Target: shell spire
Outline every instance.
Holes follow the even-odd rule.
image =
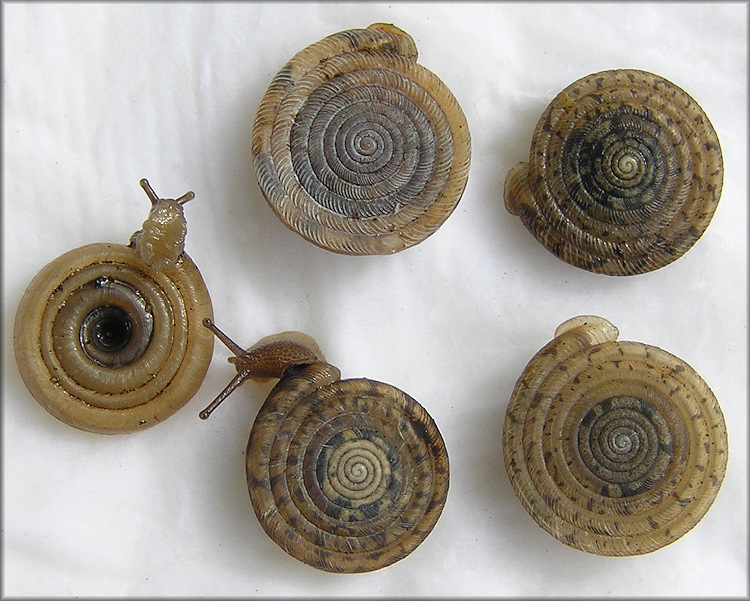
[[[200,415],[204,420],[217,405],[246,379],[279,378],[253,422],[246,453],[247,483],[252,506],[263,529],[287,554],[318,569],[339,573],[367,572],[380,569],[406,557],[423,542],[435,525],[446,502],[449,482],[449,461],[442,436],[430,415],[416,400],[394,386],[364,378],[341,380],[339,370],[325,361],[313,339],[299,332],[288,332],[264,338],[246,352],[208,320],[204,323],[235,355],[230,360],[239,370],[234,379]]]
[[[417,49],[412,38],[394,25],[378,23],[366,28],[346,30],[327,37],[298,52],[274,77],[257,111],[252,137],[252,154],[259,185],[271,208],[285,225],[319,247],[342,254],[359,255],[395,253],[419,243],[437,230],[454,210],[466,186],[471,153],[468,123],[456,98],[437,76],[416,62]]]
[[[653,552],[679,539],[699,522],[711,506],[724,478],[728,456],[726,424],[717,400],[703,379],[684,361],[659,348],[636,342],[618,341],[617,327],[599,316],[578,316],[560,325],[554,338],[534,356],[518,379],[506,412],[503,433],[503,451],[507,473],[521,503],[538,525],[565,544],[590,553],[611,556],[629,556]]]
[[[520,163],[509,171],[504,188],[505,206],[511,214],[517,215],[532,235],[554,255],[572,265],[596,273],[611,275],[633,275],[653,271],[671,263],[690,249],[706,230],[719,203],[723,181],[723,161],[718,137],[703,109],[681,88],[658,75],[638,70],[611,70],[592,74],[571,84],[554,99],[541,116],[533,134],[529,161]]]

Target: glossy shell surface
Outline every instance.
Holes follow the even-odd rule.
[[[436,524],[446,500],[449,481],[448,456],[441,436],[430,415],[413,399],[393,386],[366,379],[339,380],[340,370],[323,362],[290,367],[262,406],[253,426],[247,448],[247,478],[252,505],[263,528],[280,547],[297,559],[324,571],[348,573],[374,571],[406,557],[422,542]]]
[[[617,329],[609,322],[596,316],[579,316],[560,325],[555,338],[534,356],[517,382],[504,420],[503,447],[506,468],[513,487],[526,510],[540,526],[566,545],[595,554],[613,556],[637,555],[652,552],[680,538],[699,522],[714,501],[724,477],[728,456],[726,424],[717,400],[703,379],[685,362],[659,348],[636,342],[619,342]]]
[[[212,316],[211,301],[200,273],[188,255],[183,252],[173,266],[157,271],[145,264],[131,246],[96,243],[67,252],[43,268],[27,287],[17,311],[14,329],[14,348],[19,371],[29,391],[46,410],[59,419],[79,429],[101,433],[127,433],[153,425],[165,419],[187,403],[201,385],[212,355],[213,335],[202,326],[202,319]]]
[[[470,160],[470,135],[465,117],[453,94],[437,76],[416,62],[417,48],[410,36],[392,25],[374,24],[367,28],[348,30],[330,36],[298,52],[272,81],[257,112],[252,137],[252,152],[259,185],[270,206],[286,226],[320,247],[342,254],[358,255],[395,253],[418,243],[436,231],[453,211],[465,188]]]
[[[706,230],[720,201],[723,181],[723,162],[718,137],[702,108],[681,88],[660,76],[640,70],[611,70],[589,75],[570,85],[553,100],[538,122],[533,135],[529,162],[520,163],[509,172],[505,185],[505,205],[511,213],[519,216],[527,229],[551,252],[566,262],[589,271],[611,275],[633,275],[658,269],[677,259],[690,249]]]

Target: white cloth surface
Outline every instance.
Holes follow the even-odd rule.
[[[747,595],[747,3],[478,3],[281,3],[4,4],[3,320],[3,593],[8,596],[465,595],[477,596]],[[251,423],[270,386],[246,383],[205,423],[196,415],[234,375],[227,350],[218,343],[204,385],[188,405],[164,423],[130,436],[105,436],[80,432],[52,418],[30,396],[17,373],[12,346],[13,316],[24,289],[41,267],[67,250],[92,242],[126,242],[147,216],[147,201],[137,182],[144,176],[160,195],[173,198],[193,189],[197,198],[184,207],[188,222],[187,251],[201,270],[210,291],[217,324],[245,347],[272,333],[292,329],[310,333],[344,377],[366,377],[395,385],[419,400],[437,422],[451,457],[451,482],[447,505],[433,532],[409,557],[383,570],[353,577],[323,573],[289,557],[265,535],[252,511],[245,481],[244,454]],[[619,326],[620,338],[656,345],[684,359],[700,373],[718,397],[728,425],[730,456],[726,480],[707,516],[685,537],[653,554],[630,558],[602,558],[566,547],[537,526],[522,508],[507,478],[502,459],[501,430],[510,393],[523,368],[564,319],[581,314],[599,314]],[[262,199],[251,162],[250,133],[257,106],[273,76],[293,54],[328,34],[377,22],[392,22],[415,37],[420,63],[442,78],[463,106],[472,134],[472,163],[467,189],[454,214],[426,241],[394,256],[343,257],[320,249],[285,228]],[[592,274],[565,264],[546,251],[502,205],[503,182],[510,167],[527,158],[532,131],[544,108],[560,90],[582,76],[607,68],[639,68],[664,76],[690,93],[708,113],[722,144],[726,172],[722,198],[709,229],[691,250],[672,265],[642,276],[616,278]]]

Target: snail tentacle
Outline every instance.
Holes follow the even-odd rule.
[[[224,389],[208,406],[199,413],[199,419],[206,420],[217,407],[238,387],[251,375],[246,369],[238,372],[235,376]]]
[[[211,319],[205,318],[203,321],[203,325],[207,328],[231,351],[238,357],[246,356],[247,352],[243,348],[236,343],[214,324]]]
[[[153,206],[159,202],[159,197],[155,192],[146,178],[142,178],[139,182]]]

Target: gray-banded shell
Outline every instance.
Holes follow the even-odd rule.
[[[390,24],[374,24],[365,29],[353,29],[333,34],[297,53],[273,79],[258,110],[252,134],[252,152],[259,185],[268,203],[286,226],[322,248],[348,255],[391,254],[417,244],[437,230],[453,211],[465,188],[470,160],[470,134],[464,114],[451,92],[437,76],[416,62],[417,49],[411,36]]]
[[[212,316],[211,301],[201,274],[189,256],[183,252],[165,268],[156,269],[146,264],[137,251],[135,242],[131,245],[96,243],[68,251],[44,267],[28,285],[17,310],[14,328],[14,351],[20,374],[28,390],[47,411],[67,424],[86,431],[110,434],[130,432],[151,426],[165,419],[187,403],[199,388],[207,371],[213,349],[213,337],[202,325],[203,319]]]
[[[284,333],[244,351],[211,324],[207,324],[237,355],[229,360],[236,364],[238,375],[201,415],[203,419],[246,378],[257,379],[275,375],[280,379],[262,406],[251,429],[246,456],[247,482],[252,505],[263,530],[288,554],[313,567],[330,572],[345,573],[367,572],[381,569],[407,556],[426,538],[436,524],[446,501],[449,483],[448,455],[441,435],[431,416],[416,400],[394,386],[364,378],[341,380],[339,370],[325,361],[314,341],[297,333]]]
[[[638,555],[652,552],[680,538],[700,521],[714,501],[724,477],[728,458],[726,425],[717,400],[705,382],[687,363],[659,348],[635,342],[617,342],[617,328],[598,316],[579,316],[559,325],[554,339],[533,357],[516,383],[506,415],[503,434],[503,449],[507,474],[523,506],[540,526],[566,545],[596,554],[614,556]]]
[[[576,267],[609,275],[631,275],[651,271],[669,264],[690,249],[708,227],[720,199],[723,181],[723,161],[718,138],[705,112],[684,90],[662,77],[640,70],[611,70],[593,74],[572,83],[555,98],[542,115],[533,134],[529,163],[521,162],[510,171],[505,182],[505,203],[509,212],[519,216],[527,229],[553,254]]]

